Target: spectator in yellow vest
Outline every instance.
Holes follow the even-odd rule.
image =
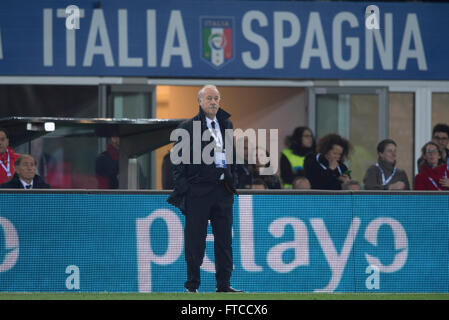
[[[280,159],[280,175],[284,189],[291,189],[292,187],[293,180],[297,177],[305,175],[304,170],[304,161],[306,156],[310,153],[315,153],[316,142],[311,129],[303,126],[295,129],[292,135],[287,137],[286,142],[287,148],[282,151]]]

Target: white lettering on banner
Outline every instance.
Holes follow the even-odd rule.
[[[276,245],[269,250],[267,256],[267,264],[275,271],[281,273],[286,273],[290,272],[297,267],[303,265],[305,266],[309,264],[308,235],[307,228],[302,220],[292,217],[284,217],[276,220],[270,224],[269,229],[270,234],[277,238],[283,237],[286,226],[289,225],[294,229],[294,240],[292,241],[284,242]],[[289,250],[293,249],[295,253],[293,261],[289,263],[284,263],[282,257],[285,251]]]
[[[156,11],[154,10],[147,10],[147,66],[150,67],[156,67],[157,65],[157,46],[156,23]]]
[[[337,251],[322,219],[320,218],[314,218],[310,219],[310,222],[319,242],[331,269],[332,275],[331,280],[325,288],[315,290],[315,292],[332,292],[337,288],[343,274],[348,258],[353,246],[360,224],[360,219],[356,216],[352,221],[342,249],[339,255]]]
[[[185,68],[191,68],[192,64],[190,56],[189,49],[184,27],[182,18],[181,11],[177,10],[173,10],[171,13],[166,37],[163,52],[161,66],[164,67],[169,67],[170,65],[171,57],[178,55],[181,57],[183,66]],[[174,46],[176,36],[178,39],[179,47]]]
[[[257,265],[255,261],[254,236],[253,208],[252,207],[252,195],[239,195],[239,203],[240,243],[240,247],[241,261],[243,269],[250,272],[262,272],[262,267]]]
[[[139,292],[152,292],[152,283],[151,264],[154,263],[160,265],[169,265],[178,259],[182,253],[183,243],[183,229],[180,220],[173,211],[166,209],[157,209],[145,218],[138,218],[136,221],[137,247],[138,273],[138,280]],[[165,223],[167,227],[168,242],[166,252],[159,256],[152,251],[150,232],[152,223],[157,219],[162,219]]]
[[[407,13],[404,30],[393,29],[393,13],[384,12],[384,21],[381,29],[368,29],[353,12],[337,12],[334,17],[323,16],[332,19],[331,30],[324,29],[320,12],[311,11],[304,31],[297,14],[289,11],[274,11],[272,17],[259,10],[249,10],[243,14],[241,22],[241,35],[233,39],[233,45],[236,49],[250,47],[236,54],[246,68],[256,70],[266,68],[269,62],[273,64],[274,69],[279,70],[295,68],[305,70],[310,69],[313,61],[317,60],[321,69],[351,70],[361,65],[360,57],[365,55],[364,69],[373,71],[376,58],[380,61],[379,70],[393,70],[395,66],[397,71],[406,70],[413,60],[420,71],[428,70],[426,53],[416,13]],[[119,49],[116,53],[118,67],[144,67],[144,55],[147,60],[145,67],[152,68],[170,68],[175,57],[180,58],[182,67],[188,69],[193,67],[189,43],[181,10],[171,10],[166,29],[157,24],[157,10],[146,10],[146,14],[142,14],[142,19],[146,19],[146,27],[142,30],[128,30],[128,9],[117,9],[117,21],[108,25],[118,29],[118,37],[111,40],[119,42],[113,47]],[[81,45],[86,47],[82,65],[91,68],[95,63],[110,67],[116,66],[110,41],[107,23],[102,9],[93,9],[87,39],[75,39],[75,30],[66,29],[66,67],[76,67],[75,56],[77,41],[84,41]],[[48,67],[54,66],[54,41],[64,41],[57,38],[59,33],[54,33],[53,9],[47,7],[43,12],[43,66]],[[129,52],[131,45],[142,32],[147,52],[138,52],[141,56],[130,57]],[[346,36],[344,29],[364,36],[365,46],[360,47],[360,36]],[[400,44],[399,53],[394,55],[394,45],[393,30],[399,34],[396,46]],[[65,9],[56,9],[56,18],[66,18]],[[159,63],[157,53],[157,46],[163,44],[162,55]],[[79,9],[79,18],[83,18],[87,9]],[[3,57],[1,35],[0,36],[0,60]],[[305,33],[304,42],[301,48],[300,37]],[[292,58],[286,59],[288,52],[295,54]],[[99,59],[94,60],[95,55],[103,56],[103,61]],[[165,30],[158,32],[158,27]]]
[[[259,56],[257,59],[253,58],[252,53],[248,51],[242,52],[242,60],[245,65],[246,66],[251,69],[260,69],[265,67],[268,62],[269,56],[269,48],[268,43],[265,38],[257,34],[252,30],[251,25],[254,19],[257,21],[260,27],[264,27],[268,26],[268,21],[264,13],[257,11],[253,10],[245,13],[242,19],[242,32],[245,39],[252,43],[256,44],[259,48]]]
[[[332,43],[333,55],[334,61],[337,67],[343,70],[350,70],[356,67],[359,61],[359,39],[355,37],[347,37],[345,40],[345,45],[350,47],[350,57],[348,61],[343,58],[342,41],[342,28],[343,22],[349,22],[351,29],[359,26],[357,19],[352,13],[348,12],[341,12],[335,16],[333,22],[333,26],[332,30],[333,34],[333,39]]]
[[[72,67],[76,66],[76,28],[72,29],[68,28],[66,28],[66,64],[68,67]],[[56,13],[57,18],[66,18],[66,10],[64,9],[57,9],[57,15]],[[84,9],[80,9],[78,19],[80,18],[84,18]]]
[[[91,23],[89,31],[88,39],[84,57],[83,66],[86,67],[91,67],[94,55],[102,55],[104,58],[105,65],[109,67],[114,67],[114,62],[112,52],[107,29],[104,16],[102,9],[94,9]],[[101,45],[96,45],[97,34],[99,36]]]
[[[379,229],[382,225],[388,225],[392,229],[394,237],[395,250],[401,250],[396,255],[392,263],[386,266],[382,264],[378,258],[365,253],[366,261],[371,265],[377,266],[381,272],[388,273],[396,272],[402,268],[405,264],[407,260],[408,254],[408,242],[406,233],[404,229],[400,223],[396,220],[392,218],[388,217],[380,217],[370,222],[365,231],[365,238],[368,242],[374,246],[377,246],[377,237]]]
[[[119,30],[118,34],[119,48],[119,66],[130,67],[143,67],[143,59],[138,57],[133,58],[129,57],[128,52],[129,43],[128,42],[128,15],[126,9],[118,9],[118,26]]]
[[[2,43],[1,28],[0,31],[0,60],[4,59],[3,58],[3,48]]]
[[[407,18],[403,37],[399,56],[399,60],[397,68],[399,70],[405,70],[406,68],[407,60],[413,58],[417,60],[419,70],[427,70],[427,65],[424,50],[424,48],[418,23],[417,15],[415,13],[407,14]],[[411,41],[413,37],[415,49],[411,49]]]
[[[393,70],[393,17],[391,13],[386,13],[383,25],[384,32],[385,44],[382,42],[382,38],[379,30],[374,29],[370,30],[365,28],[365,49],[366,55],[365,62],[365,66],[367,70],[374,70],[374,58],[373,37],[374,37],[378,54],[380,59],[381,65],[383,70]]]
[[[65,282],[66,288],[69,290],[79,290],[80,288],[80,274],[79,267],[75,265],[70,265],[66,267],[65,273],[70,275],[67,278]]]
[[[53,66],[53,18],[52,13],[53,15],[53,9],[43,9],[43,62],[44,66],[49,67]]]
[[[5,253],[3,260],[0,264],[0,272],[4,272],[9,270],[13,268],[16,263],[19,256],[19,239],[17,231],[12,223],[6,218],[0,217],[0,225],[3,229],[4,241],[4,249],[0,248]]]
[[[320,16],[318,12],[311,12],[309,16],[309,20],[307,28],[304,47],[303,54],[300,65],[300,69],[308,69],[310,66],[310,61],[312,57],[320,58],[321,64],[322,69],[330,69],[330,63],[326,45],[324,33],[321,22]],[[317,47],[313,48],[314,38],[317,42]]]
[[[284,48],[291,47],[296,44],[299,40],[300,36],[300,25],[299,20],[297,16],[290,12],[274,12],[274,34],[278,36],[273,37],[275,42],[274,45],[274,65],[276,69],[280,69],[284,68]],[[291,33],[289,37],[284,37],[284,25],[287,21],[290,25]]]
[[[139,292],[152,292],[152,264],[163,265],[172,264],[181,257],[183,246],[183,230],[181,222],[177,215],[172,211],[167,209],[154,210],[148,217],[136,219],[137,238],[138,280]],[[266,256],[266,262],[268,267],[275,272],[282,274],[291,272],[300,266],[310,266],[309,258],[310,254],[308,234],[308,229],[303,221],[295,217],[281,217],[271,222],[267,230],[272,237],[279,238],[284,237],[287,227],[293,228],[293,240],[279,243],[268,249]],[[348,262],[361,222],[361,218],[353,217],[340,252],[336,249],[335,242],[331,237],[322,218],[311,218],[309,222],[321,248],[331,272],[331,277],[325,288],[313,290],[317,292],[333,292],[338,288]],[[365,257],[370,267],[365,273],[374,272],[364,281],[368,289],[379,289],[379,272],[389,273],[398,271],[406,264],[408,252],[408,242],[406,233],[400,222],[392,218],[382,217],[369,222],[365,231],[365,240],[376,247],[379,228],[384,225],[389,226],[393,231],[395,250],[400,250],[395,256],[394,260],[390,265],[384,266],[377,257],[365,253]],[[239,244],[242,269],[248,272],[262,272],[264,268],[256,263],[256,257],[261,255],[256,253],[257,247],[255,241],[254,229],[252,195],[240,195],[239,200]],[[155,254],[152,249],[151,238],[151,226],[156,219],[161,219],[165,222],[167,229],[167,248],[164,254]],[[1,266],[0,271],[5,271],[14,265],[18,255],[18,241],[14,226],[4,219],[0,221],[4,229],[9,231],[10,235],[6,242],[8,247],[17,250],[9,253]],[[207,272],[215,273],[214,261],[205,255],[201,269]],[[287,250],[293,250],[294,257],[289,263],[284,263],[283,256]],[[214,242],[213,234],[207,234],[206,242]]]

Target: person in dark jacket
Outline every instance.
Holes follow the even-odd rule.
[[[98,185],[98,189],[118,189],[119,185],[118,177],[119,169],[119,156],[120,138],[116,135],[111,136],[107,145],[107,150],[103,152],[97,156],[95,165],[96,175]]]
[[[304,163],[305,174],[310,182],[312,189],[333,190],[342,190],[342,184],[350,179],[349,170],[343,162],[348,155],[352,145],[345,139],[337,134],[332,133],[323,137],[318,141],[317,148],[318,153],[308,155]]]
[[[43,178],[36,174],[36,160],[30,155],[25,154],[21,154],[15,161],[15,172],[11,180],[2,184],[0,188],[17,189],[47,189],[51,187],[46,183]]]
[[[214,237],[215,270],[216,288],[217,292],[240,292],[230,286],[230,279],[233,268],[232,247],[232,231],[234,194],[236,194],[235,158],[231,164],[226,158],[226,154],[234,150],[228,150],[229,141],[233,136],[226,135],[225,130],[234,128],[229,118],[230,114],[220,108],[220,93],[214,85],[206,85],[198,92],[199,113],[194,117],[180,124],[175,132],[179,137],[172,148],[172,173],[175,188],[168,198],[167,202],[179,208],[185,216],[184,240],[185,244],[185,257],[187,264],[187,280],[184,285],[185,289],[189,292],[197,292],[200,282],[200,267],[203,261],[205,251],[208,221],[210,220]],[[209,135],[209,141],[203,141],[204,135]],[[184,159],[185,154],[190,155]]]
[[[291,189],[294,179],[297,177],[305,176],[304,167],[304,162],[307,155],[315,152],[316,143],[311,129],[304,126],[296,128],[291,136],[286,137],[286,143],[287,147],[282,151],[280,159],[280,175],[284,189]]]
[[[169,189],[173,189],[173,183],[171,167],[170,155],[170,151],[169,150],[163,158],[162,167],[162,188],[166,190]]]

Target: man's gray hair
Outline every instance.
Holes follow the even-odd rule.
[[[37,165],[37,161],[36,160],[32,155],[26,154],[21,154],[15,161],[15,162],[14,166],[16,167],[20,166],[21,162],[26,158],[31,158],[34,162],[35,165]]]
[[[202,96],[205,90],[210,88],[213,89],[217,90],[218,92],[218,88],[215,85],[209,84],[204,86],[199,90],[198,95],[198,105],[201,101],[202,99]]]

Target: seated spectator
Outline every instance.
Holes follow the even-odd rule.
[[[98,189],[118,189],[119,185],[118,179],[119,167],[119,154],[120,138],[115,135],[110,137],[107,146],[107,150],[98,155],[96,159],[96,163],[95,168],[98,185]]]
[[[250,163],[248,155],[251,151],[250,149],[255,147],[249,144],[245,144],[244,147],[243,164],[236,164],[236,170],[238,178],[238,184],[237,188],[240,189],[248,188],[253,185],[255,179],[262,179],[265,183],[268,189],[281,189],[281,183],[279,178],[276,174],[270,175],[261,174],[261,168],[270,166],[270,163],[262,164],[260,160],[262,156],[265,156],[268,160],[269,156],[269,152],[257,147],[257,152],[255,156],[255,164]],[[237,157],[238,155],[238,151],[237,149]]]
[[[445,163],[439,165],[442,156],[442,152],[438,144],[432,141],[427,143],[423,146],[421,150],[422,154],[421,157],[423,161],[421,161],[421,165],[419,169],[419,173],[415,176],[414,185],[414,190],[447,190],[448,185],[446,181],[448,176],[447,167]]]
[[[247,137],[241,137],[236,142],[236,157],[237,161],[236,166],[236,172],[238,180],[237,189],[244,189],[248,187],[252,184],[252,178],[251,173],[249,167],[249,158],[248,156],[249,150],[253,151],[254,147],[249,142]],[[243,154],[242,152],[241,145],[243,145]]]
[[[350,179],[350,172],[343,162],[348,155],[352,145],[345,139],[337,134],[329,134],[319,139],[317,146],[317,153],[308,155],[306,158],[304,167],[306,176],[310,182],[312,189],[333,190],[341,190],[342,186],[342,183]]]
[[[406,172],[396,167],[396,159],[397,155],[396,152],[397,146],[394,140],[386,139],[377,144],[378,159],[377,163],[368,168],[365,174],[363,182],[366,190],[411,190]]]
[[[257,157],[255,165],[249,165],[250,174],[252,177],[253,183],[254,185],[254,180],[258,178],[262,179],[265,183],[268,189],[281,189],[281,185],[280,178],[275,174],[269,175],[261,174],[261,168],[265,167],[266,168],[270,167],[270,163],[262,164],[261,159],[264,155],[268,160],[270,156],[269,152],[259,147],[257,150]]]
[[[21,189],[46,189],[51,188],[40,176],[36,174],[36,162],[34,158],[30,155],[25,154],[21,154],[15,162],[15,173],[11,180],[2,184],[0,187],[2,188]]]
[[[342,188],[342,190],[354,190],[352,191],[362,190],[361,186],[359,182],[355,180],[350,180],[343,183]]]
[[[253,184],[247,187],[250,189],[268,189],[267,185],[266,184],[263,179],[259,178],[255,178],[252,183]]]
[[[292,189],[311,189],[311,185],[309,181],[306,177],[302,176],[297,176],[293,181],[292,185]]]
[[[14,174],[15,162],[19,155],[19,154],[14,153],[13,149],[9,147],[9,135],[6,129],[0,127],[0,184],[5,182],[11,180]]]
[[[441,152],[441,159],[439,160],[439,164],[447,163],[449,160],[449,149],[447,148],[449,141],[449,126],[445,124],[438,124],[436,125],[435,125],[432,131],[432,142],[436,143],[438,145]],[[423,157],[421,156],[418,160],[417,162],[418,168],[421,167],[422,163],[420,162],[424,161]]]
[[[307,155],[314,152],[316,147],[316,143],[311,129],[307,127],[297,127],[294,131],[292,135],[287,137],[286,142],[287,148],[282,151],[280,159],[280,175],[284,189],[292,188],[293,180],[297,177],[304,176],[304,162]]]

